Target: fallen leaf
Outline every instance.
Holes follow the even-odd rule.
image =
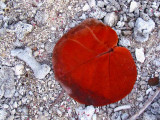
[[[53,51],[53,55],[52,59],[53,63],[53,68],[56,80],[58,80],[63,88],[72,98],[81,103],[88,105],[100,106],[105,105],[116,102],[120,100],[130,93],[134,85],[136,80],[137,74],[136,66],[134,61],[129,50],[123,47],[117,47],[118,38],[117,34],[113,29],[99,21],[94,19],[87,19],[81,23],[77,26],[73,28],[61,38],[57,43]]]

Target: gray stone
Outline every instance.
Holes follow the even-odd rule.
[[[96,7],[95,6],[95,10],[89,14],[89,17],[97,19],[102,19],[106,14],[106,12],[102,11],[100,8]]]
[[[36,15],[35,16],[35,20],[37,23],[37,25],[41,27],[42,26],[46,24],[48,17],[49,17],[47,13],[43,11],[37,11]]]
[[[25,23],[24,23],[20,21],[21,22],[19,22],[15,25],[15,29],[16,35],[19,40],[22,40],[25,36],[25,35],[29,33],[33,30],[33,26],[29,24]]]
[[[159,59],[155,59],[153,62],[154,65],[158,67],[160,67],[160,60]]]
[[[111,26],[111,27],[117,24],[118,18],[117,14],[114,12],[110,12],[112,13],[107,13],[105,17],[104,18],[104,23],[107,25]]]
[[[121,116],[122,120],[128,120],[126,119],[130,116],[126,113],[122,114],[122,118]]]
[[[120,45],[126,47],[130,46],[130,42],[129,39],[128,39],[125,37],[121,37],[120,41],[119,42]]]
[[[143,42],[142,43],[148,40],[149,39],[149,35],[154,28],[155,28],[155,24],[153,20],[151,19],[147,21],[145,21],[141,18],[138,18],[136,21],[134,31],[134,39],[139,42]]]
[[[145,113],[143,115],[143,120],[157,120],[156,116]]]
[[[0,120],[6,120],[7,113],[4,109],[0,109]]]
[[[14,75],[14,73],[12,69],[8,67],[4,67],[0,66],[1,70],[0,68],[0,98],[4,96],[4,97],[9,98],[10,98],[14,95],[15,91]]]

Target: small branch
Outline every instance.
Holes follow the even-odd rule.
[[[128,120],[134,120],[141,114],[145,111],[145,110],[152,102],[156,97],[156,95],[157,97],[160,92],[160,86],[151,98],[149,98],[149,99],[144,105],[144,107],[139,110],[141,111],[139,111]]]

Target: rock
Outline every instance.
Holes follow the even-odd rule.
[[[98,1],[97,4],[97,6],[103,8],[105,4],[103,1]]]
[[[143,115],[143,120],[157,120],[156,116],[145,113]]]
[[[48,15],[46,12],[42,11],[37,11],[36,15],[35,16],[35,20],[37,23],[37,25],[41,27],[41,26],[45,25],[47,21],[49,16]]]
[[[81,19],[84,20],[86,19],[86,16],[83,12],[82,16],[78,17]]]
[[[110,26],[111,27],[117,24],[118,18],[117,14],[114,12],[110,12],[112,13],[107,13],[105,17],[104,18],[104,22],[105,24]]]
[[[130,116],[126,113],[122,114],[122,118],[121,116],[122,120],[128,120],[126,119]]]
[[[126,23],[122,21],[118,21],[117,26],[118,28],[122,28],[125,24]]]
[[[159,59],[155,59],[153,62],[154,65],[158,67],[160,67],[160,60]]]
[[[1,70],[0,68],[0,97],[1,99],[4,95],[5,98],[10,98],[14,95],[15,91],[14,75],[14,73],[12,69],[8,67],[1,67],[0,65]]]
[[[136,48],[135,53],[137,61],[138,61],[142,63],[144,62],[145,58],[144,53],[144,49],[143,48],[137,49],[139,48]]]
[[[97,116],[98,115],[94,114],[93,113],[92,120],[97,120]]]
[[[13,104],[13,108],[17,108],[18,106],[17,102],[14,102]]]
[[[44,115],[39,115],[37,120],[48,120],[48,117]]]
[[[117,105],[113,103],[109,105],[111,106],[110,107],[114,109]]]
[[[7,113],[4,109],[0,109],[0,120],[6,120]]]
[[[155,28],[155,24],[153,20],[151,19],[147,21],[145,21],[141,18],[138,18],[136,21],[134,31],[134,39],[139,42],[143,42],[142,43],[148,40],[149,39],[149,35],[154,28]]]
[[[23,74],[24,72],[24,65],[20,64],[19,64],[14,67],[15,75],[19,76]]]
[[[93,114],[94,116],[95,108],[92,106],[88,106],[84,109],[82,109],[82,107],[77,108],[76,110],[76,114],[77,114],[79,119],[82,120],[92,120]]]
[[[90,18],[101,19],[106,15],[106,12],[102,11],[99,7],[95,7],[95,10],[94,8],[93,13],[92,11],[89,15]]]
[[[114,113],[115,112],[122,110],[129,109],[131,108],[131,105],[121,105],[123,106],[119,106],[114,109]]]
[[[4,2],[0,1],[0,9],[5,9],[6,8],[6,4]]]
[[[119,43],[120,45],[126,47],[130,46],[130,42],[129,39],[128,39],[125,37],[121,37]]]
[[[156,48],[156,51],[160,51],[160,46],[159,44]],[[160,32],[159,31],[159,33],[160,33]]]
[[[5,104],[3,104],[3,108],[5,109],[9,108],[9,105]]]
[[[128,24],[129,27],[132,28],[134,27],[134,22],[132,21],[131,20]]]
[[[83,8],[83,11],[88,11],[90,8],[90,6],[86,3]]]
[[[25,36],[27,34],[31,32],[33,28],[33,26],[29,24],[24,23],[20,21],[21,22],[19,22],[15,25],[15,29],[16,35],[19,40],[22,40]]]
[[[11,55],[14,56],[15,56],[24,61],[30,66],[33,71],[36,78],[41,79],[45,78],[45,77],[49,72],[51,68],[47,65],[46,64],[42,64],[42,65],[36,61],[34,57],[32,55],[32,50],[30,48],[26,47],[23,51],[23,49],[16,49],[11,51]]]
[[[160,17],[160,12],[159,11],[155,11],[154,13],[155,17],[158,17],[156,18]]]
[[[62,116],[62,112],[61,111],[57,109],[57,114],[61,117]]]
[[[133,0],[130,5],[130,12],[132,12],[136,10],[136,8],[137,10],[140,4],[137,2]]]
[[[10,115],[7,120],[14,120],[14,115]]]
[[[150,89],[146,90],[146,94],[148,95],[152,90],[153,92],[152,88],[148,88]]]
[[[95,7],[96,5],[96,1],[94,0],[87,0],[90,7]]]
[[[143,96],[141,94],[137,99],[137,101],[143,101]]]

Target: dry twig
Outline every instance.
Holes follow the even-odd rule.
[[[130,118],[130,120],[134,120],[141,114],[145,111],[145,110],[152,102],[160,92],[160,86],[151,98],[149,98],[149,99],[144,105],[144,107],[139,110],[141,111],[139,111],[134,115]]]

